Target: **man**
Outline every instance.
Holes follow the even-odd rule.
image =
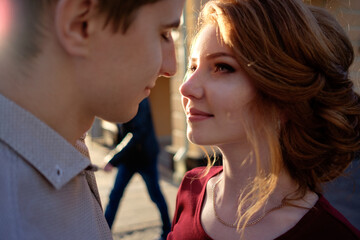
[[[2,196],[0,200],[0,238],[15,239],[111,239],[111,233],[104,218],[87,149],[83,142],[83,135],[91,126],[95,116],[111,121],[126,122],[135,116],[140,101],[149,95],[150,91],[159,75],[172,76],[176,70],[174,46],[170,31],[179,25],[184,0],[110,0],[106,1],[92,0],[3,0],[7,5],[9,19],[6,33],[2,32],[0,56],[0,163],[3,169],[0,174],[0,190]]]
[[[118,170],[114,185],[109,197],[109,201],[105,211],[105,217],[111,229],[124,191],[132,177],[135,173],[139,173],[145,182],[150,198],[156,205],[160,214],[162,222],[162,233],[159,240],[165,240],[171,229],[171,225],[167,205],[159,184],[159,178],[157,166],[157,161],[160,148],[156,136],[152,120],[151,110],[149,101],[146,97],[139,105],[139,109],[137,115],[131,120],[121,125],[119,130],[120,134],[119,138],[120,142],[115,149],[110,152],[105,159],[110,161],[104,167],[104,171],[111,171],[114,166],[118,168]],[[116,151],[115,155],[112,153]]]

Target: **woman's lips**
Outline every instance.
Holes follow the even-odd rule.
[[[214,115],[200,110],[193,108],[191,108],[186,111],[187,119],[191,122],[201,121],[204,120],[214,117]]]

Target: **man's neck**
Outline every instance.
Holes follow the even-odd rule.
[[[0,93],[31,113],[51,127],[73,145],[75,145],[76,140],[80,137],[91,127],[94,117],[87,113],[84,108],[80,98],[76,92],[76,88],[71,85],[72,81],[71,70],[64,68],[54,60],[43,57],[39,57],[35,63],[25,73],[18,70],[22,68],[20,65],[17,69],[16,64],[0,63]]]

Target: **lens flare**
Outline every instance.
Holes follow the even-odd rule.
[[[12,0],[0,0],[0,51],[9,39],[8,38],[10,34],[12,13],[11,3],[9,2]]]

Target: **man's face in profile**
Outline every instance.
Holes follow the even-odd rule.
[[[138,105],[145,97],[149,96],[151,88],[155,87],[155,82],[159,75],[172,76],[176,71],[176,62],[174,44],[170,31],[179,26],[184,0],[162,0],[152,4],[145,5],[139,9],[134,20],[125,33],[113,33],[111,28],[107,27],[102,32],[98,34],[93,42],[91,60],[86,84],[85,93],[90,101],[92,108],[96,115],[109,121],[120,122],[125,122],[131,119],[137,113]]]

